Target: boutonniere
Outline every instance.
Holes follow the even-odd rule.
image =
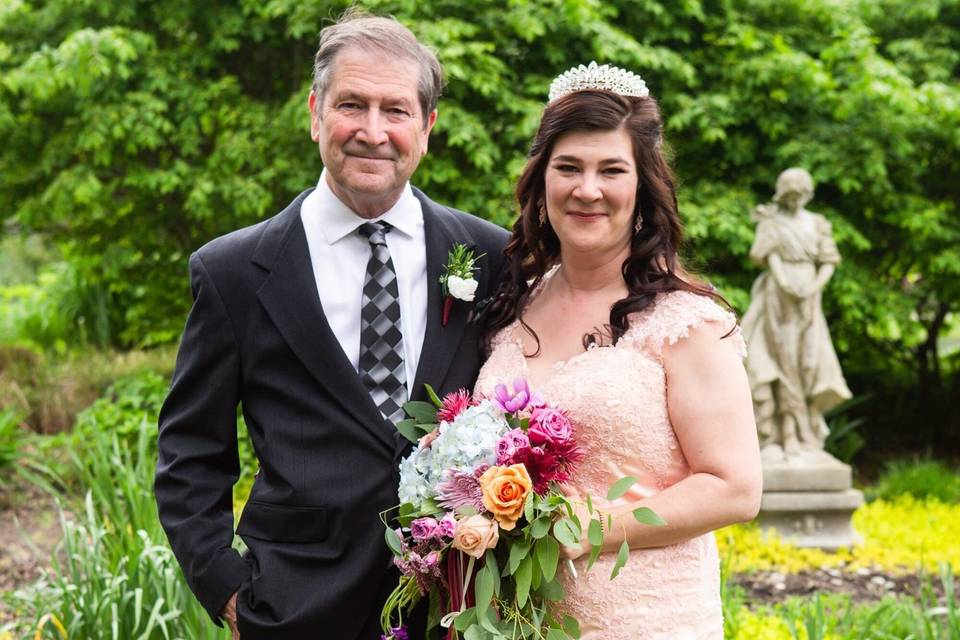
[[[477,269],[475,263],[486,254],[477,255],[463,244],[458,243],[453,246],[448,255],[448,261],[445,267],[445,272],[439,279],[444,297],[441,322],[443,327],[447,324],[454,300],[460,300],[473,303],[479,282],[474,277],[474,273]]]

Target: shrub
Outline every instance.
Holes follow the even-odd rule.
[[[942,462],[929,459],[913,459],[911,460],[897,460],[888,462],[875,487],[868,491],[868,497],[876,499],[892,500],[904,495],[909,495],[918,499],[933,498],[945,503],[955,504],[960,503],[960,477],[957,470]]]
[[[67,430],[73,425],[78,413],[103,394],[111,384],[120,378],[146,371],[156,372],[166,379],[173,368],[173,351],[169,348],[146,351],[121,352],[80,349],[63,354],[22,345],[0,344],[0,407],[17,407],[24,415],[24,422],[35,432],[49,434]]]

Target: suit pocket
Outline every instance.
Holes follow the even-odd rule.
[[[250,501],[244,506],[237,532],[239,536],[269,541],[295,543],[313,543],[322,541],[327,535],[327,511],[319,507],[305,507],[269,504],[262,502]]]

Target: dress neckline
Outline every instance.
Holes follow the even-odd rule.
[[[542,381],[538,382],[533,380],[530,375],[530,371],[522,337],[519,332],[521,328],[520,320],[522,313],[507,327],[509,341],[515,347],[523,369],[524,376],[534,390],[542,389],[552,382],[556,374],[581,357],[595,351],[610,349],[614,349],[619,343],[604,345],[593,344],[584,350],[574,354],[566,359],[558,360],[549,365],[547,377]],[[526,306],[530,305],[535,298],[539,296],[547,283],[557,272],[560,266],[559,262],[545,272],[541,280],[536,286],[529,299]]]

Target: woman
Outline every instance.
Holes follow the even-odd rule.
[[[747,368],[756,410],[756,418],[764,458],[774,461],[801,454],[820,455],[828,432],[823,413],[851,396],[842,374],[822,309],[821,294],[840,259],[829,222],[822,215],[808,211],[805,206],[813,196],[813,182],[809,172],[799,168],[790,168],[778,176],[773,204],[758,206],[754,213],[759,225],[749,257],[769,270],[759,276],[752,287],[751,304],[743,320],[743,336],[750,348]]]
[[[477,382],[477,390],[489,393],[495,384],[523,376],[547,400],[566,408],[586,455],[568,489],[573,496],[589,495],[614,525],[604,530],[603,554],[589,573],[585,570],[588,542],[565,550],[578,571],[561,576],[567,594],[556,614],[571,614],[581,622],[582,638],[591,640],[722,638],[718,553],[711,530],[754,517],[759,507],[762,475],[748,384],[741,360],[743,349],[733,316],[717,305],[711,289],[685,274],[676,256],[681,234],[673,177],[661,151],[662,124],[657,105],[639,78],[617,68],[590,66],[572,70],[555,82],[517,192],[521,211],[506,252],[513,266],[486,317],[491,352]],[[612,483],[625,475],[639,480],[624,497],[608,504],[602,501]],[[668,523],[660,528],[638,524],[630,512],[641,505],[651,508]],[[613,583],[609,580],[616,553],[625,539],[632,550],[629,562]]]

